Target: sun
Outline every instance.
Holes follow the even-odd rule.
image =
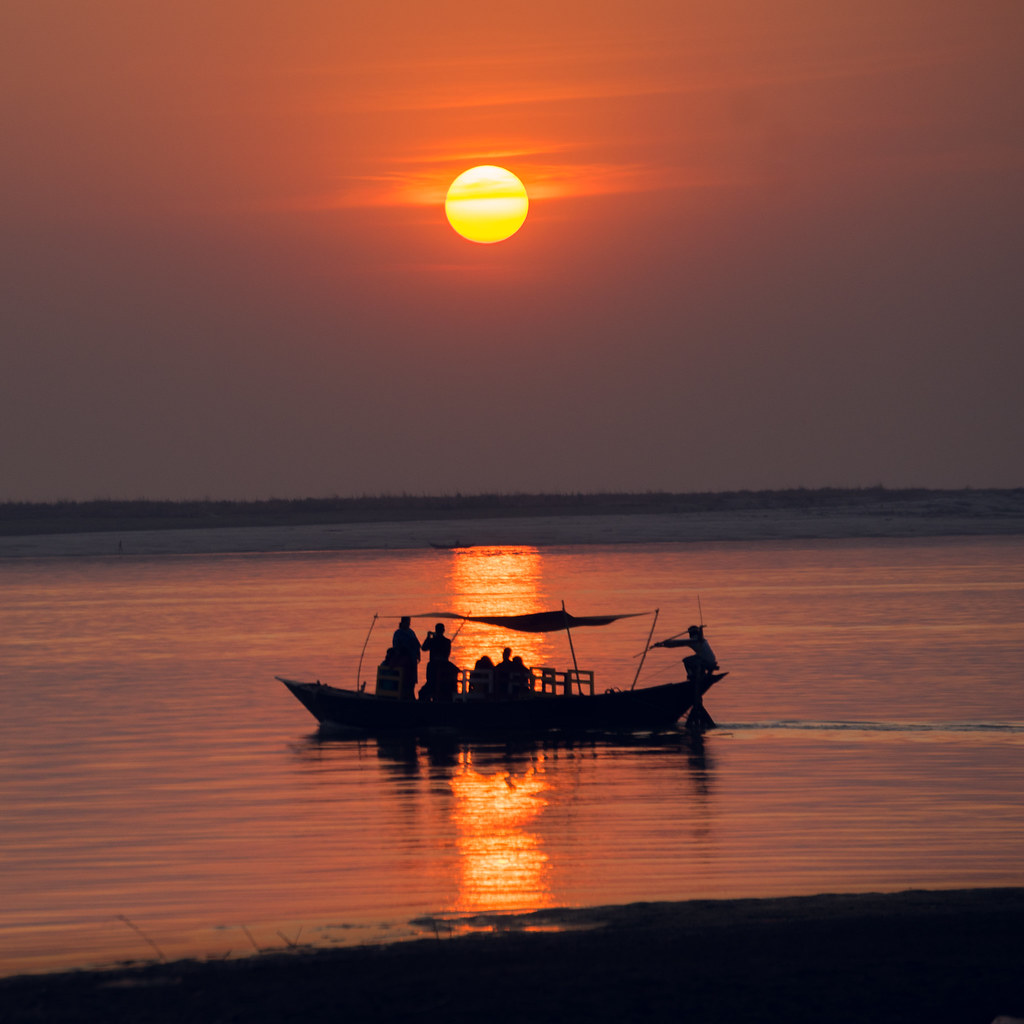
[[[445,202],[445,210],[448,221],[456,232],[470,241],[487,244],[503,241],[517,232],[527,217],[529,202],[525,187],[518,177],[504,168],[491,165],[481,165],[467,170],[455,178],[448,190]]]

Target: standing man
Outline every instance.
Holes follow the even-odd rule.
[[[418,679],[418,663],[421,657],[420,643],[415,633],[411,628],[409,616],[402,616],[398,629],[394,631],[392,646],[402,673],[402,678],[399,697],[403,700],[414,700]]]
[[[437,623],[433,631],[429,631],[422,645],[422,650],[430,652],[426,672],[426,682],[420,694],[420,699],[440,701],[450,701],[454,694],[450,657],[452,642],[444,634],[446,629],[442,623]]]

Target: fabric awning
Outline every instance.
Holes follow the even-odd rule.
[[[521,632],[542,633],[558,631],[580,627],[607,625],[619,619],[641,616],[652,613],[647,612],[597,616],[574,616],[564,610],[555,610],[512,615],[482,616],[466,616],[448,612],[437,612],[423,613],[411,617],[418,618],[453,619],[484,624]]]

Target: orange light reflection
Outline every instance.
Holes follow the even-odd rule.
[[[508,770],[486,774],[475,769],[471,750],[463,750],[450,783],[455,800],[453,815],[459,852],[459,890],[453,909],[461,913],[542,909],[554,904],[547,880],[549,861],[539,836],[526,828],[547,805],[543,755],[539,755],[521,775]],[[458,548],[451,553],[448,581],[453,610],[462,615],[515,614],[545,610],[551,603],[542,590],[543,560],[539,549],[529,546]],[[549,635],[512,632],[472,622],[460,631],[453,647],[453,660],[467,668],[484,654],[498,662],[506,645],[530,667],[550,663],[555,647]]]
[[[527,826],[538,816],[547,804],[544,794],[548,787],[544,772],[543,756],[539,756],[526,774],[483,774],[473,768],[471,751],[464,751],[450,784],[455,798],[453,817],[457,832],[460,877],[458,897],[452,909],[461,913],[507,912],[543,909],[553,905],[553,897],[548,884],[548,859],[539,836],[527,830]]]
[[[453,597],[453,611],[463,615],[484,615],[517,614],[546,610],[547,604],[542,595],[542,555],[536,547],[527,546],[461,548],[453,551],[449,571],[449,591]],[[470,667],[484,654],[497,663],[505,646],[512,647],[513,656],[520,655],[527,667],[550,664],[555,647],[548,634],[515,633],[495,627],[470,623],[460,632],[453,648],[453,660],[462,667]]]

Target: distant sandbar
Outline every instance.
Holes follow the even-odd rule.
[[[22,557],[277,552],[513,545],[549,546],[599,544],[1024,535],[1024,491],[877,491],[741,492],[725,495],[571,496],[447,500],[381,499],[372,503],[260,503],[240,506],[218,518],[218,503],[199,505],[193,514],[185,514],[178,505],[157,504],[145,515],[132,502],[108,514],[61,514],[49,505],[33,519],[24,505],[3,520],[0,557]]]

